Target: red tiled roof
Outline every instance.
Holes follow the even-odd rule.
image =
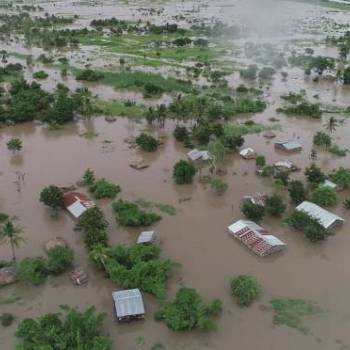
[[[91,207],[93,202],[85,195],[81,193],[77,192],[70,192],[64,195],[64,206],[67,207],[68,207],[73,204],[77,201],[81,202],[84,206],[89,207]]]

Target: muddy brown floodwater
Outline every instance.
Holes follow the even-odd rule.
[[[89,283],[83,287],[73,287],[66,274],[51,279],[42,286],[32,287],[19,283],[0,289],[0,299],[13,293],[22,298],[17,304],[0,305],[0,313],[11,312],[19,319],[57,311],[59,305],[65,304],[82,309],[91,305],[107,315],[106,329],[114,341],[113,349],[150,349],[155,343],[164,343],[167,349],[268,350],[341,350],[350,349],[350,311],[349,306],[350,284],[350,216],[340,204],[332,210],[348,221],[323,244],[310,244],[300,234],[288,229],[280,220],[266,218],[262,224],[288,245],[283,253],[260,259],[227,235],[226,227],[242,217],[238,206],[243,195],[260,191],[272,193],[272,182],[255,176],[255,162],[242,160],[236,154],[227,156],[226,167],[228,172],[223,178],[229,185],[229,190],[221,197],[216,196],[196,181],[193,185],[177,187],[172,183],[171,172],[174,163],[185,156],[187,150],[175,142],[171,135],[174,125],[168,122],[163,130],[153,129],[155,133],[167,135],[165,143],[154,155],[142,154],[152,166],[139,172],[130,168],[128,163],[139,151],[129,149],[123,140],[130,135],[137,135],[146,125],[121,118],[111,125],[99,117],[89,121],[80,121],[58,130],[49,130],[43,126],[31,123],[0,129],[0,211],[16,217],[24,230],[26,241],[18,250],[18,258],[44,255],[43,243],[54,236],[62,236],[75,251],[75,263],[88,267]],[[224,305],[223,315],[218,319],[219,331],[209,334],[195,332],[173,333],[164,324],[153,321],[153,314],[157,309],[157,303],[153,297],[145,296],[147,313],[145,321],[119,325],[114,318],[111,292],[118,287],[105,278],[90,264],[80,234],[73,231],[75,221],[64,211],[55,220],[39,201],[39,194],[43,187],[52,184],[67,186],[76,182],[87,168],[94,169],[98,177],[103,177],[122,186],[122,198],[135,200],[141,198],[154,202],[168,203],[178,208],[175,217],[162,213],[163,219],[154,227],[161,235],[163,255],[181,263],[183,267],[170,278],[168,295],[171,299],[180,286],[196,287],[206,300],[220,298]],[[274,112],[281,102],[279,95],[304,88],[310,98],[317,93],[321,102],[343,106],[349,105],[350,91],[331,82],[314,83],[304,79],[301,69],[288,69],[289,76],[285,82],[277,74],[270,88],[265,93],[269,106],[263,113],[253,116],[255,121],[265,123],[272,117],[279,118],[281,129],[276,131],[277,139],[298,139],[303,145],[303,153],[286,156],[275,151],[273,145],[261,135],[250,135],[245,138],[245,145],[255,148],[271,162],[287,158],[303,169],[310,164],[309,156],[312,146],[312,135],[323,126],[321,122],[285,117]],[[350,13],[328,13],[327,9],[302,3],[272,0],[255,2],[238,1],[219,1],[205,2],[198,15],[203,17],[220,16],[224,19],[247,27],[248,40],[270,40],[276,42],[301,36],[300,30],[294,31],[290,23],[310,18],[314,21],[325,15],[344,22],[350,20]],[[273,326],[273,313],[268,307],[273,297],[301,298],[316,301],[325,312],[310,321],[311,334],[305,335],[285,326]],[[90,19],[96,16],[136,16],[136,4],[112,3],[91,7],[68,1],[57,1],[43,5],[52,13],[76,13]],[[239,274],[253,274],[263,286],[263,293],[259,300],[247,309],[239,309],[231,298],[228,283],[231,277]],[[109,235],[112,244],[134,243],[140,230],[118,226],[113,218],[109,201],[97,201],[110,222]],[[319,151],[317,164],[327,171],[340,166],[350,166],[350,157],[338,158]],[[9,350],[15,347],[16,323],[0,330],[0,350]],[[155,5],[165,8],[167,14],[193,9],[193,2],[170,3]],[[348,121],[333,135],[340,146],[350,148]],[[6,149],[6,143],[10,137],[21,137],[24,147],[19,155],[12,155]],[[20,193],[16,187],[16,170],[26,174]],[[0,245],[0,259],[10,259],[10,250],[4,245]],[[240,82],[234,74],[229,82],[236,87]],[[98,135],[92,139],[81,137],[85,132]],[[142,347],[136,343],[138,337],[144,337],[145,343]],[[302,173],[294,173],[291,178],[302,178]],[[350,193],[341,193],[339,203]],[[259,6],[260,17],[254,11],[254,6]],[[183,197],[190,197],[190,201],[178,202]],[[250,117],[241,117],[241,122]],[[142,7],[151,6],[145,2]],[[108,89],[100,94],[110,93]],[[113,141],[107,145],[104,140]]]

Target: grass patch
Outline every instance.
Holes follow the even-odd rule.
[[[152,209],[152,208],[156,208],[162,212],[163,212],[170,215],[175,215],[177,212],[176,208],[168,204],[158,203],[156,203],[144,200],[144,199],[141,198],[135,201],[140,207]]]
[[[97,100],[96,104],[101,114],[108,116],[114,116],[127,117],[133,119],[139,119],[143,118],[146,111],[146,108],[142,105],[126,105],[122,102],[118,101],[108,102],[107,101]]]
[[[0,299],[0,305],[14,304],[15,303],[21,299],[21,297],[20,297],[15,294],[11,294],[10,296]]]
[[[304,318],[319,314],[322,312],[321,308],[313,302],[308,301],[301,299],[297,299],[287,298],[285,299],[281,298],[271,300],[272,306],[275,312],[273,323],[279,325],[285,325],[292,328],[296,329],[301,332],[305,334],[309,333],[309,328],[303,324]]]

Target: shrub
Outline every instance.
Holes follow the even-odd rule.
[[[161,216],[152,212],[148,212],[141,210],[139,206],[135,203],[127,201],[120,200],[112,204],[112,207],[116,214],[117,221],[122,225],[127,226],[135,226],[133,227],[142,226],[149,226],[155,222],[161,220]]]
[[[335,183],[340,187],[344,189],[346,189],[350,187],[350,169],[345,169],[347,168],[340,167],[340,168],[333,172],[330,176],[331,180]]]
[[[335,190],[329,187],[319,187],[312,192],[311,197],[312,201],[317,204],[321,206],[325,206],[326,207],[335,205],[337,201],[337,197],[336,192]]]
[[[249,306],[259,296],[260,292],[260,287],[255,277],[247,275],[241,275],[231,280],[231,290],[232,294],[236,299],[238,306]]]
[[[261,176],[266,177],[270,177],[274,175],[275,171],[275,169],[271,166],[265,165],[262,170],[261,175]]]
[[[318,167],[313,163],[310,167],[306,168],[304,173],[307,178],[308,181],[311,185],[316,186],[322,183],[326,180],[326,177],[319,167]]]
[[[204,303],[201,297],[195,289],[187,288],[180,288],[177,293],[174,301],[165,303],[155,316],[156,319],[164,321],[170,330],[179,331],[184,331],[198,329],[208,331],[212,331],[217,329],[217,324],[211,317],[218,315],[222,310],[222,304],[220,300],[214,300],[211,304],[207,305]]]
[[[303,202],[306,198],[306,191],[304,186],[302,182],[296,180],[290,182],[288,189],[289,194],[292,200],[295,204],[299,204]]]
[[[112,198],[113,199],[121,190],[120,186],[114,184],[109,182],[105,179],[104,178],[94,182],[89,188],[89,190],[93,195],[96,199]]]
[[[48,274],[45,261],[42,257],[37,257],[35,258],[26,258],[21,261],[18,266],[17,271],[17,275],[19,279],[23,281],[28,282],[34,285],[38,285],[44,283]]]
[[[193,164],[188,161],[183,160],[179,160],[174,166],[173,171],[173,177],[175,181],[175,183],[179,185],[192,183],[193,177],[195,175],[196,171],[195,166],[194,168]]]
[[[273,195],[266,198],[266,211],[271,215],[279,217],[280,216],[285,212],[286,208],[286,206],[283,201],[281,197],[276,194]]]
[[[69,268],[70,266],[71,268],[74,258],[74,253],[70,248],[61,246],[57,246],[49,250],[47,254],[48,255],[47,268],[48,272],[52,274],[57,275],[63,272]]]
[[[104,314],[96,314],[95,310],[92,306],[84,312],[80,312],[67,306],[60,306],[64,313],[64,315],[54,313],[50,313],[35,319],[25,319],[20,322],[17,329],[16,336],[22,339],[23,343],[18,346],[18,349],[28,350],[33,349],[44,349],[61,350],[84,349],[107,350],[112,350],[112,343],[109,337],[103,335],[103,326]]]
[[[139,147],[143,150],[148,152],[152,152],[156,151],[158,147],[158,143],[157,139],[156,139],[150,135],[143,133],[142,133],[136,138],[136,142]]]
[[[46,79],[48,77],[48,73],[45,73],[47,72],[40,70],[42,71],[38,71],[34,73],[33,74],[33,78],[38,79]]]
[[[343,204],[346,209],[350,209],[350,197],[348,198],[346,198],[343,203]]]
[[[95,182],[95,178],[94,171],[90,169],[87,169],[84,174],[83,176],[83,180],[86,185],[90,186]]]
[[[64,195],[62,189],[54,185],[51,185],[45,188],[44,188],[40,194],[40,201],[44,203],[46,205],[50,207],[54,210],[60,209],[63,208],[64,204]]]
[[[321,131],[320,131],[316,133],[313,138],[313,144],[320,146],[327,149],[328,148],[331,146],[332,142],[331,137],[327,134]]]
[[[101,80],[104,78],[104,74],[100,72],[94,71],[90,69],[85,69],[77,74],[76,76],[76,80],[89,81],[93,82]]]
[[[294,210],[290,217],[286,220],[287,224],[297,230],[305,232],[305,237],[312,242],[317,242],[326,239],[329,233],[319,222],[319,221],[313,218],[306,213],[302,211]]]
[[[1,324],[3,327],[7,327],[11,325],[14,319],[14,318],[13,314],[9,313],[3,313],[0,317]]]
[[[189,138],[189,132],[186,127],[177,125],[175,129],[174,130],[173,134],[175,138],[178,142],[184,142],[188,140]]]
[[[227,190],[228,188],[228,184],[223,181],[222,179],[218,178],[212,178],[210,181],[210,185],[215,194],[219,195],[223,195]]]
[[[276,72],[274,68],[270,67],[263,67],[259,73],[259,78],[262,79],[271,79]]]
[[[257,155],[256,161],[256,165],[258,168],[262,168],[265,167],[266,163],[266,159],[265,156],[259,155],[258,157]]]
[[[23,146],[22,141],[18,138],[13,138],[9,140],[6,145],[7,145],[8,150],[12,151],[13,152],[19,151],[21,150]]]
[[[285,171],[279,171],[274,175],[274,179],[278,181],[283,186],[288,186],[289,178],[289,173]]]
[[[258,223],[262,220],[265,214],[265,208],[262,206],[253,203],[249,201],[244,201],[241,206],[241,210],[244,215],[250,220],[254,221]]]

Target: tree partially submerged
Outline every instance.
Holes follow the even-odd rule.
[[[51,208],[55,211],[56,211],[63,208],[64,206],[64,194],[62,189],[54,185],[49,185],[51,186],[46,187],[41,191],[40,196],[40,201]]]
[[[236,277],[232,280],[230,285],[232,294],[235,298],[238,305],[241,306],[247,306],[251,305],[254,300],[258,298],[261,288],[255,277],[248,275],[241,275]]]
[[[222,303],[220,300],[216,299],[208,305],[206,305],[197,291],[191,288],[180,288],[177,293],[174,301],[165,303],[155,315],[156,320],[164,321],[170,330],[179,331],[185,331],[197,329],[207,331],[213,331],[217,329],[217,323],[212,317],[218,316],[222,311]]]
[[[196,170],[192,163],[189,162],[184,160],[179,160],[174,166],[173,172],[173,176],[175,183],[179,185],[188,184],[192,183],[193,178],[194,174],[195,176]]]
[[[263,206],[255,204],[250,201],[244,201],[241,206],[241,210],[242,212],[248,219],[258,223],[262,220],[265,214],[265,209]]]

